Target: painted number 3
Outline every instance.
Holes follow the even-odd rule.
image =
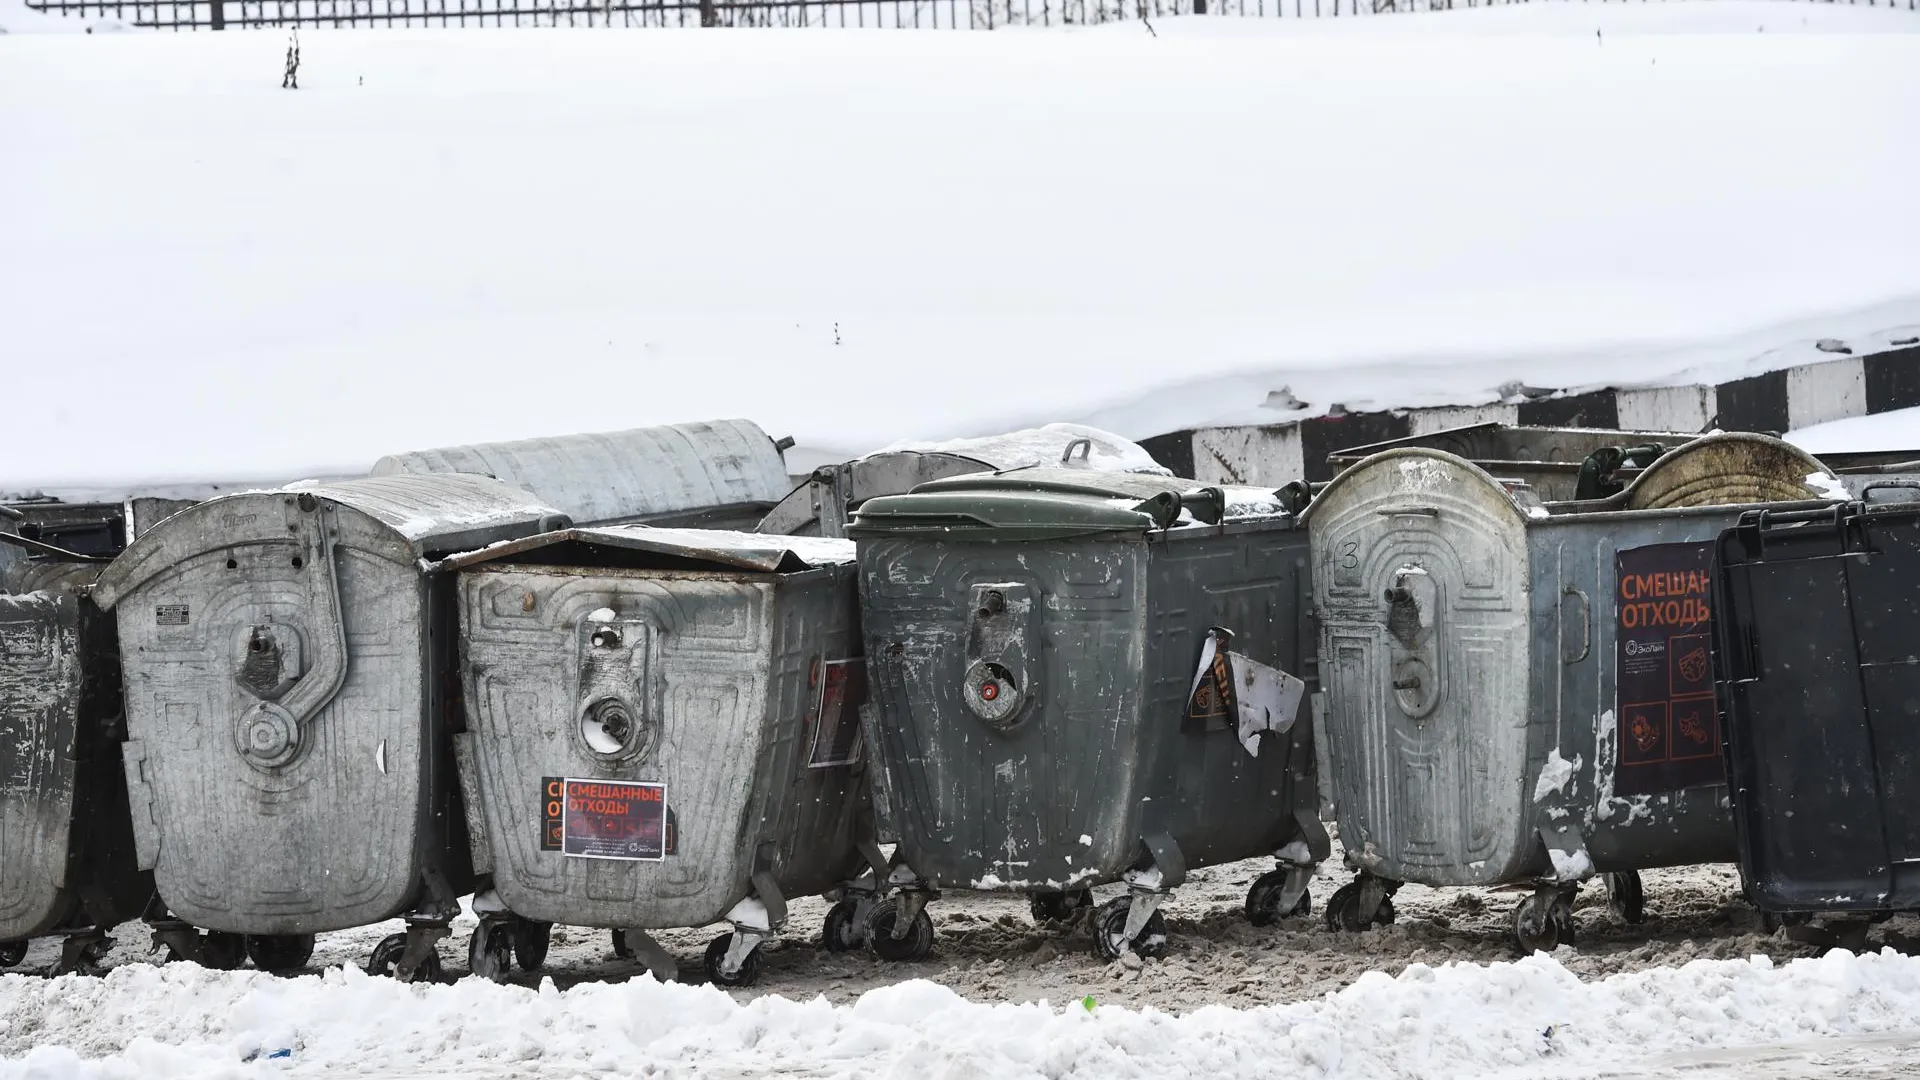
[[[1340,546],[1338,556],[1340,567],[1344,569],[1353,569],[1358,567],[1359,561],[1357,554],[1358,542],[1350,541]]]

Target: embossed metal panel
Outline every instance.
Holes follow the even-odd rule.
[[[496,891],[513,912],[567,924],[643,928],[706,925],[748,894],[753,872],[768,869],[785,896],[816,894],[845,879],[855,861],[855,826],[868,809],[864,776],[859,763],[808,768],[826,665],[859,657],[858,608],[851,562],[782,573],[699,567],[687,533],[676,554],[601,546],[596,566],[565,565],[585,549],[568,541],[516,557],[560,565],[478,565],[460,575],[469,725],[463,780],[479,802],[476,861],[490,865]],[[658,861],[571,858],[543,843],[544,778],[663,783],[674,843]],[[715,533],[716,543],[748,539]]]
[[[1502,489],[1473,466],[1449,455],[1400,451],[1359,466],[1325,491],[1309,513],[1326,682],[1328,747],[1342,841],[1362,864],[1389,878],[1448,885],[1503,880],[1530,855],[1523,793],[1526,759],[1527,680],[1531,650],[1524,518]]]
[[[199,926],[247,934],[312,933],[380,922],[413,907],[432,868],[459,891],[471,880],[446,731],[458,721],[457,688],[442,685],[453,665],[451,580],[420,561],[430,551],[487,544],[536,531],[565,518],[496,480],[450,476],[376,478],[216,499],[169,518],[139,539],[103,577],[99,593],[113,603],[121,637],[129,736],[126,771],[141,864],[154,869],[161,894],[175,914]]]

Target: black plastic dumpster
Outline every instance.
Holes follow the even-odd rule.
[[[1920,910],[1920,651],[1920,507],[1848,504],[1806,512],[1749,512],[1719,538],[1716,589],[1716,672],[1725,713],[1725,747],[1743,878],[1752,901],[1765,912],[1779,914]]]
[[[876,906],[869,943],[888,959],[918,958],[931,950],[933,933],[923,907],[943,887],[1029,893],[1037,919],[1061,918],[1091,904],[1090,888],[1124,878],[1131,890],[1096,913],[1096,943],[1103,954],[1151,953],[1165,941],[1157,906],[1191,868],[1273,853],[1281,867],[1253,884],[1246,906],[1256,924],[1307,910],[1306,882],[1331,845],[1318,816],[1311,723],[1294,721],[1301,694],[1314,677],[1306,540],[1276,492],[1202,487],[1192,480],[1045,468],[948,478],[863,504],[849,530],[858,545],[863,620],[874,707],[863,713],[876,763],[874,800],[884,828],[898,840],[891,880],[902,892]]]

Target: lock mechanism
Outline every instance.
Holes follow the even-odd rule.
[[[967,643],[967,665],[962,676],[961,697],[970,712],[988,725],[1005,731],[1019,723],[1034,695],[1032,658],[1037,654],[1031,589],[1023,583],[974,584],[969,591],[969,629]]]

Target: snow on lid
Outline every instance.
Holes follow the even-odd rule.
[[[939,442],[911,440],[894,443],[874,453],[914,451],[952,454],[977,459],[1001,470],[1039,466],[1058,466],[1075,440],[1088,439],[1085,467],[1102,471],[1172,475],[1170,471],[1158,464],[1139,444],[1098,428],[1068,423],[1055,423],[996,435]],[[1074,449],[1074,464],[1079,464],[1081,449]]]
[[[1825,472],[1816,471],[1808,474],[1805,479],[1807,486],[1820,494],[1822,498],[1835,501],[1850,501],[1853,497],[1838,478]]]
[[[1290,516],[1288,510],[1281,504],[1277,490],[1248,486],[1225,486],[1220,489],[1224,496],[1223,519],[1228,520],[1241,520]]]

